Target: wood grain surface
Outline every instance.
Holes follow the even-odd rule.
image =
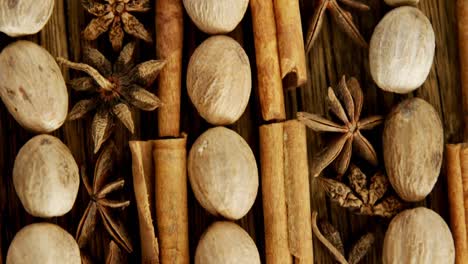
[[[458,66],[455,1],[435,0],[422,0],[418,6],[428,17],[434,28],[436,39],[436,53],[433,66],[425,84],[414,93],[404,96],[383,92],[373,83],[369,70],[367,51],[352,43],[349,38],[338,29],[328,14],[322,31],[311,52],[307,55],[308,81],[304,88],[285,92],[288,119],[294,118],[296,111],[306,111],[319,114],[327,114],[325,98],[328,85],[334,86],[342,75],[355,76],[361,83],[365,96],[363,115],[378,114],[386,115],[394,104],[408,97],[415,96],[424,98],[434,106],[443,120],[446,144],[462,141],[462,115],[460,81]],[[89,200],[85,190],[82,185],[74,208],[65,216],[46,220],[32,217],[25,212],[14,190],[11,174],[15,157],[21,146],[34,135],[26,131],[10,116],[4,105],[0,103],[0,213],[1,253],[0,264],[5,259],[8,247],[16,232],[27,224],[44,221],[57,223],[74,235],[79,221]],[[80,61],[83,42],[80,34],[91,18],[81,7],[78,0],[56,0],[55,11],[45,28],[38,34],[24,38],[41,44],[54,56],[67,57],[74,61]],[[338,228],[342,235],[347,249],[365,232],[371,231],[376,233],[376,244],[361,263],[380,263],[383,238],[389,221],[381,218],[358,216],[329,202],[314,180],[311,179],[311,198],[312,210],[318,211],[321,218],[326,218]],[[123,196],[130,198],[133,204],[127,209],[120,213],[133,237],[135,252],[129,258],[134,261],[139,261],[138,223],[132,186],[131,159],[128,143],[130,139],[155,139],[157,135],[157,112],[142,112],[138,115],[136,134],[130,135],[121,124],[117,126],[113,139],[121,151],[117,159],[121,160],[120,176],[125,178],[126,182]],[[91,171],[97,158],[92,152],[92,143],[89,132],[91,117],[80,121],[68,122],[53,134],[59,137],[71,150],[79,165],[84,165]],[[248,107],[240,120],[230,127],[239,133],[250,145],[258,160],[259,148],[258,126],[263,124],[255,88]],[[189,187],[189,214],[190,248],[192,259],[199,238],[208,225],[216,220],[198,204]],[[191,103],[183,85],[181,128],[188,133],[189,147],[197,137],[210,126],[199,116]],[[259,194],[252,210],[238,222],[254,238],[264,262],[265,257],[263,216],[261,198]],[[390,8],[381,0],[362,0],[371,6],[371,12],[351,12],[365,39],[369,41],[375,25]],[[244,19],[231,35],[243,45],[251,61],[252,73],[256,72],[250,9]],[[423,204],[439,213],[448,221],[446,179],[443,170],[436,187]],[[185,14],[184,77],[188,60],[196,47],[208,36],[197,29]],[[109,237],[100,223],[93,242],[91,253],[99,263],[103,263]],[[314,238],[314,249],[315,263],[334,263],[332,257],[318,241]],[[321,135],[308,130],[309,161],[323,144]],[[301,8],[304,32],[313,13],[314,0],[301,0]],[[139,43],[138,61],[155,58],[154,44]],[[106,35],[99,38],[97,44],[101,51],[112,59],[116,59]],[[377,149],[381,162],[381,128],[366,134]],[[154,11],[138,17],[154,33]],[[15,40],[0,33],[0,49]],[[71,104],[84,96],[71,91]],[[63,70],[66,78],[80,76],[77,72]],[[364,171],[370,174],[374,169],[364,167]],[[154,93],[158,87],[151,87]]]

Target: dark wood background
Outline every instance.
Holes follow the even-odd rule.
[[[327,15],[322,32],[307,58],[309,81],[303,89],[286,92],[288,118],[293,118],[296,111],[307,111],[326,115],[327,109],[325,102],[326,88],[330,85],[334,86],[342,75],[355,76],[360,81],[365,94],[364,115],[388,113],[393,105],[408,97],[417,96],[428,100],[439,112],[444,124],[446,142],[459,142],[462,138],[461,94],[459,81],[455,7],[455,1],[435,0],[422,0],[418,6],[428,17],[432,23],[436,37],[436,52],[433,66],[425,84],[415,92],[404,96],[383,92],[373,83],[369,70],[367,50],[358,47],[338,29],[331,18]],[[9,244],[18,230],[30,223],[44,221],[57,223],[74,235],[79,221],[89,200],[82,185],[74,207],[66,216],[45,220],[32,217],[25,212],[14,190],[11,174],[15,157],[22,145],[34,135],[24,130],[9,114],[4,105],[0,104],[0,203],[1,261],[5,258]],[[45,28],[38,34],[24,38],[38,43],[44,47],[54,56],[63,56],[75,61],[81,61],[81,33],[91,18],[81,7],[79,0],[57,0],[54,12]],[[389,221],[386,219],[353,215],[346,210],[330,203],[312,178],[311,189],[312,209],[318,211],[320,217],[328,219],[340,230],[347,248],[364,233],[371,231],[376,233],[376,243],[362,263],[380,263],[383,237]],[[139,260],[138,224],[133,194],[130,157],[128,143],[130,139],[154,139],[157,134],[156,112],[142,113],[138,117],[136,134],[131,135],[119,124],[116,129],[114,139],[121,150],[121,176],[127,180],[123,196],[131,199],[132,205],[120,214],[125,220],[127,228],[133,236],[135,252],[130,256],[130,260]],[[53,134],[60,138],[68,145],[79,165],[86,165],[91,171],[97,158],[92,153],[92,143],[89,134],[90,122],[89,118],[81,121],[68,122]],[[248,108],[240,120],[231,127],[246,139],[258,158],[258,128],[261,122],[254,78],[254,88]],[[207,226],[216,219],[205,212],[199,205],[189,189],[189,214],[190,246],[192,258],[200,236]],[[365,39],[369,40],[376,24],[390,8],[381,0],[362,0],[372,8],[369,12],[351,12]],[[262,205],[260,193],[250,213],[238,222],[254,238],[264,262],[264,239]],[[190,144],[211,125],[201,119],[190,102],[183,87],[182,115],[181,119],[183,131],[188,132]],[[231,35],[243,45],[251,60],[253,77],[256,73],[250,10],[248,10],[243,21]],[[423,204],[437,211],[448,221],[446,181],[443,171],[435,188]],[[184,72],[192,51],[208,36],[198,31],[189,18],[185,16]],[[92,244],[91,254],[101,263],[104,257],[109,238],[99,223],[95,239]],[[315,263],[334,263],[333,259],[319,242],[314,239]],[[301,0],[303,26],[305,32],[313,11],[314,0]],[[320,135],[308,131],[309,158],[323,145]],[[155,58],[154,44],[141,43],[138,55],[140,61]],[[100,50],[113,60],[118,56],[112,52],[106,34],[98,39]],[[366,134],[381,155],[381,128]],[[154,11],[138,17],[154,32]],[[15,40],[0,33],[0,49]],[[66,78],[80,76],[77,72],[63,70]],[[83,95],[71,92],[71,105]]]

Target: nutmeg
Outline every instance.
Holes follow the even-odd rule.
[[[41,30],[45,25],[49,19],[53,11],[54,5],[54,0],[43,0],[39,1],[35,0],[2,0],[0,3],[0,31],[12,37],[34,34]]]
[[[386,5],[395,6],[412,5],[417,5],[419,2],[419,0],[385,0]]]
[[[414,7],[404,6],[395,9],[386,14],[376,27],[370,41],[369,53],[370,71],[373,79],[380,88],[386,91],[404,94],[413,91],[423,84],[429,74],[433,61],[435,49],[435,38],[433,29],[429,20],[420,10]]]
[[[79,187],[79,176],[78,167],[69,149],[59,139],[49,135],[38,135],[27,142],[20,150],[15,160],[13,170],[13,179],[14,187],[19,198],[26,211],[30,214],[37,217],[53,217],[63,215],[71,210],[76,199]]]
[[[74,264],[81,264],[80,251],[76,242],[72,236],[60,227],[54,224],[48,223],[35,223],[22,228],[15,236],[9,247],[7,254],[6,261],[7,264],[39,263],[48,264],[57,264],[61,263]]]
[[[221,34],[233,31],[243,18],[249,4],[249,0],[183,0],[184,7],[191,19],[198,28],[208,34]]]
[[[414,202],[424,199],[432,190],[439,176],[443,155],[443,143],[444,143],[442,123],[436,110],[428,103],[422,99],[418,98],[413,98],[403,101],[394,108],[386,119],[383,134],[383,153],[386,170],[391,184],[400,197],[407,201]]]
[[[66,85],[59,67],[52,56],[44,49],[33,42],[25,41],[17,41],[7,46],[0,54],[0,95],[8,110],[18,123],[25,128],[34,132],[41,133],[47,133],[57,129],[63,124],[66,118],[68,110],[68,94]]]
[[[194,52],[189,62],[187,73],[187,90],[190,98],[195,107],[202,117],[210,123],[216,125],[226,125],[231,124],[238,120],[245,110],[248,103],[251,91],[251,70],[249,60],[243,48],[232,38],[225,36],[214,36],[203,42]]]
[[[216,264],[220,263],[229,264],[247,263],[252,264],[261,264],[258,250],[254,242],[247,232],[235,223],[224,221],[212,223],[201,237],[195,252],[195,264]]]
[[[455,251],[453,238],[449,228],[442,218],[438,214],[431,210],[423,207],[413,209],[405,210],[393,218],[385,235],[383,250],[383,264],[418,263],[433,264],[444,263],[454,263],[455,259]]]
[[[252,151],[243,138],[233,131],[223,127],[216,127],[208,130],[197,139],[191,148],[188,159],[188,174],[192,189],[197,200],[207,211],[216,216],[220,215],[228,219],[236,220],[241,218],[251,209],[256,197],[259,183],[257,166],[255,158]]]

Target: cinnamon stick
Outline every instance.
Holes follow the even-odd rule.
[[[154,264],[159,263],[159,250],[158,241],[155,235],[155,231],[153,225],[154,208],[153,191],[154,181],[153,174],[154,170],[152,154],[153,148],[153,142],[134,141],[130,141],[129,144],[132,156],[132,161],[133,183],[136,200],[139,221],[141,248],[142,262],[145,263]]]
[[[183,31],[183,13],[184,15],[182,0],[158,0],[155,5],[156,7],[156,48],[158,58],[166,60],[166,64],[159,76],[158,96],[163,104],[158,111],[158,128],[160,137],[180,137],[180,107],[181,89],[182,67]]]
[[[467,235],[467,242],[468,240],[468,147],[467,143],[463,143],[460,152],[460,160],[462,171],[462,178],[464,202],[465,216],[465,224]]]
[[[160,240],[161,254],[161,262],[175,264],[189,264],[188,219],[187,194],[186,150],[186,137],[184,134],[182,138],[170,139],[162,139],[154,141],[154,150],[153,154],[155,167],[156,207],[157,223],[157,227]]]
[[[284,120],[286,116],[285,111],[284,99],[278,54],[278,48],[276,36],[276,25],[272,0],[251,0],[250,3],[252,18],[253,29],[257,71],[258,92],[261,110],[263,119],[267,121],[277,120]]]
[[[288,234],[287,215],[285,191],[284,176],[283,129],[283,123],[277,123],[273,124],[260,126],[260,152],[261,170],[262,188],[263,210],[264,216],[265,238],[266,264],[292,264],[292,259],[288,244]]]
[[[274,8],[275,12],[278,46],[280,65],[282,79],[284,88],[290,89],[302,86],[307,82],[307,73],[306,64],[304,43],[300,12],[299,1],[297,0],[274,0]]]
[[[446,146],[447,169],[448,198],[450,206],[450,223],[455,245],[455,262],[458,264],[468,263],[468,248],[464,200],[462,176],[462,162],[460,153],[461,145],[452,145],[450,144]]]

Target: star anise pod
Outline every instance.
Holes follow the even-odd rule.
[[[322,187],[333,202],[337,202],[341,207],[349,208],[358,214],[379,216],[386,217],[392,217],[406,207],[395,195],[389,195],[384,198],[389,186],[388,178],[382,173],[378,172],[371,177],[369,187],[368,184],[367,177],[359,168],[352,164],[349,175],[348,175],[350,187],[339,181],[322,177],[318,178]]]
[[[113,65],[96,49],[88,47],[84,48],[84,57],[85,63],[79,63],[71,62],[63,58],[57,58],[59,63],[73,69],[82,71],[87,73],[91,77],[83,77],[71,80],[69,84],[74,90],[81,91],[87,91],[93,93],[94,97],[89,99],[82,100],[75,104],[68,116],[68,120],[75,120],[83,117],[91,111],[96,110],[92,124],[91,131],[94,144],[94,153],[98,151],[103,143],[107,140],[111,133],[114,121],[114,117],[117,117],[127,128],[132,134],[134,131],[134,121],[132,113],[133,107],[146,111],[152,111],[160,106],[160,101],[156,96],[144,89],[152,84],[164,66],[165,62],[161,60],[152,60],[141,63],[135,66],[134,61],[135,43],[131,42],[124,47],[117,60]]]
[[[346,11],[341,8],[336,0],[317,0],[318,3],[313,15],[312,21],[309,27],[305,45],[306,47],[306,51],[309,52],[313,45],[321,30],[326,10],[330,10],[332,17],[335,21],[340,29],[346,33],[351,39],[361,46],[367,47],[367,43],[355,25],[352,17],[350,13]],[[337,0],[347,6],[363,11],[367,11],[370,10],[370,7],[366,5],[353,0]]]
[[[374,166],[378,165],[378,158],[375,149],[371,144],[361,133],[362,130],[370,130],[383,122],[383,116],[373,116],[361,119],[361,112],[363,104],[363,93],[357,80],[352,78],[346,82],[344,75],[336,88],[336,94],[330,86],[328,90],[328,102],[331,112],[344,124],[339,124],[322,117],[318,115],[305,112],[297,112],[297,119],[315,131],[320,132],[332,132],[337,134],[329,143],[327,147],[314,158],[314,162],[311,173],[316,177],[329,165],[333,162],[336,171],[339,177],[344,174],[349,166],[353,149],[356,154]]]
[[[114,167],[113,156],[115,153],[115,146],[112,142],[102,151],[97,160],[94,175],[94,179],[91,185],[84,169],[81,170],[82,178],[83,183],[90,197],[90,201],[80,221],[76,235],[76,239],[80,247],[84,247],[94,234],[95,226],[99,217],[108,233],[117,244],[128,252],[132,252],[133,250],[129,235],[127,233],[120,219],[114,216],[112,209],[123,209],[129,205],[130,201],[117,201],[106,198],[109,194],[123,188],[124,184],[124,179],[116,179],[109,183],[106,183],[111,180],[113,167]]]
[[[320,223],[320,228],[318,227],[317,222],[317,212],[313,212],[312,217],[312,229],[314,234],[325,247],[326,247],[339,263],[344,264],[358,264],[369,251],[375,240],[373,233],[368,233],[364,235],[354,243],[349,252],[347,260],[345,257],[345,253],[342,240],[339,231],[332,225],[328,222],[323,220]]]
[[[119,51],[121,50],[124,36],[124,32],[147,42],[151,42],[152,40],[151,35],[139,21],[129,12],[146,12],[151,9],[149,0],[104,0],[104,2],[100,0],[81,0],[83,7],[90,13],[96,17],[88,25],[83,32],[83,35],[86,40],[95,40],[103,33],[110,29],[109,34],[110,41],[114,50]]]

